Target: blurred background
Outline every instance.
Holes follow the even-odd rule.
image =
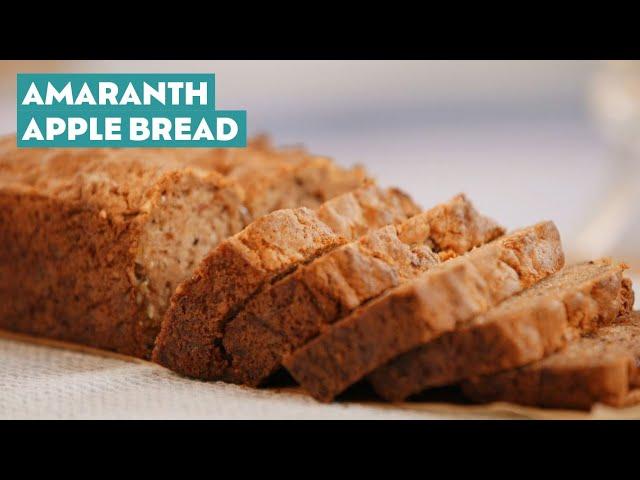
[[[14,62],[0,62],[0,133],[15,132],[16,72],[205,72],[217,74],[217,107],[247,110],[250,133],[268,133],[277,145],[303,144],[313,152],[333,157],[340,164],[362,163],[382,184],[401,186],[427,208],[461,191],[466,192],[479,208],[512,229],[543,219],[553,219],[561,230],[570,261],[610,254],[629,263],[640,273],[640,62],[550,61],[148,61]]]

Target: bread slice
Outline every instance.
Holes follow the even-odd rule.
[[[270,283],[292,271],[297,265],[305,263],[365,233],[370,229],[402,221],[419,210],[404,194],[396,190],[383,191],[372,185],[329,200],[316,211],[304,208],[289,210],[279,210],[256,220],[241,232],[219,244],[202,262],[193,276],[178,287],[164,318],[153,356],[155,361],[182,374],[203,379],[216,379],[222,376],[226,362],[221,343],[224,327],[250,298]]]
[[[486,245],[434,267],[416,279],[400,285],[335,324],[326,332],[285,358],[283,364],[296,380],[318,400],[329,401],[349,386],[393,358],[454,328],[560,269],[565,263],[558,232],[553,222],[544,222],[504,236]]]
[[[447,333],[396,358],[370,375],[369,379],[377,393],[387,400],[398,401],[427,388],[457,383],[468,377],[490,374],[536,361],[565,346],[567,341],[577,332],[585,332],[613,321],[620,315],[628,314],[631,308],[633,292],[629,280],[622,277],[625,265],[605,259],[566,267],[558,273],[544,279],[525,291],[506,300],[490,311],[477,317],[453,332]]]
[[[560,408],[589,409],[597,402],[619,407],[640,403],[640,312],[634,312],[622,321],[602,328],[570,344],[567,348],[531,365],[485,377],[475,377],[463,383],[463,392],[474,401],[484,402],[502,400],[527,405]]]
[[[414,278],[438,262],[438,258],[429,247],[448,256],[461,254],[474,247],[490,241],[504,233],[503,229],[491,220],[479,214],[463,195],[458,195],[448,202],[421,213],[396,226],[390,225],[371,232],[318,258],[275,283],[253,298],[246,306],[224,329],[223,346],[228,363],[224,379],[231,382],[257,386],[281,366],[282,356],[300,347],[332,324],[366,302],[403,282]]]

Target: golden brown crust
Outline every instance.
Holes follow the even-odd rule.
[[[560,269],[564,262],[558,231],[552,222],[545,222],[513,233],[431,269],[414,280],[393,289],[332,326],[328,332],[316,338],[284,359],[284,365],[298,382],[318,400],[328,401],[347,387],[396,356],[455,328],[458,324],[484,312],[496,304]]]
[[[31,192],[63,201],[74,201],[92,207],[99,207],[114,215],[132,216],[140,213],[156,185],[169,173],[181,171],[189,166],[172,157],[158,156],[143,149],[19,149],[13,145],[3,143],[0,147],[0,188],[5,191]],[[203,176],[211,172],[195,169],[193,173]]]
[[[620,407],[637,403],[640,399],[638,392],[640,385],[640,312],[634,312],[617,323],[603,327],[571,343],[563,350],[530,365],[489,376],[480,376],[469,379],[462,384],[463,390],[467,396],[476,401],[483,402],[501,400],[528,405],[559,408],[589,409],[598,402]]]
[[[377,393],[387,400],[398,401],[427,388],[455,383],[472,376],[490,374],[536,361],[565,346],[568,339],[577,332],[587,332],[596,327],[610,323],[620,315],[628,313],[630,308],[627,298],[630,290],[622,275],[625,266],[604,259],[568,267],[509,299],[490,311],[472,320],[469,324],[399,356],[370,375],[369,379]]]
[[[317,208],[327,200],[365,185],[370,181],[362,167],[347,169],[338,166],[329,159],[312,155],[300,148],[275,149],[263,137],[250,142],[247,149],[218,149],[196,148],[191,149],[133,148],[120,149],[100,148],[17,149],[15,135],[0,137],[0,187],[30,187],[41,194],[81,201],[109,204],[126,212],[134,210],[144,203],[147,190],[167,172],[189,168],[201,174],[215,172],[224,176],[241,188],[244,206],[253,219],[277,209],[301,207]]]
[[[448,202],[412,217],[396,226],[389,226],[373,231],[356,241],[340,247],[303,266],[254,297],[247,305],[227,326],[224,333],[223,345],[230,362],[224,377],[228,381],[257,386],[281,365],[282,357],[303,345],[323,330],[361,305],[387,290],[415,277],[437,263],[438,259],[427,245],[454,251],[458,254],[501,235],[504,231],[494,223],[478,214],[465,196],[457,196]]]
[[[192,278],[178,287],[163,321],[161,332],[157,339],[153,357],[155,361],[182,374],[200,378],[221,378],[228,363],[221,342],[225,326],[244,305],[248,299],[270,283],[293,270],[297,265],[308,262],[330,250],[351,240],[351,236],[386,224],[399,222],[415,211],[416,206],[396,201],[397,192],[381,190],[372,185],[338,197],[324,204],[315,212],[307,209],[281,210],[260,218],[236,235],[224,241],[205,258]]]

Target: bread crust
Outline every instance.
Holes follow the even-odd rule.
[[[412,279],[439,262],[438,258],[429,247],[447,255],[458,254],[485,243],[503,234],[504,230],[491,220],[479,214],[463,195],[458,195],[448,202],[414,216],[396,226],[387,226],[369,233],[355,241],[337,248],[298,269],[255,296],[224,329],[223,346],[229,361],[224,377],[226,381],[257,386],[281,366],[283,356],[300,347],[359,306],[401,283]]]
[[[243,149],[197,148],[131,148],[121,149],[93,148],[17,149],[15,135],[0,137],[0,187],[7,184],[31,185],[45,195],[54,192],[56,196],[64,195],[64,189],[79,194],[86,180],[109,179],[113,187],[131,196],[130,204],[136,203],[135,195],[144,194],[147,186],[164,173],[189,168],[202,172],[215,172],[234,182],[242,191],[243,206],[252,220],[277,209],[303,207],[316,208],[331,198],[367,185],[371,180],[361,166],[346,169],[338,166],[328,158],[311,155],[301,147],[275,149],[266,137],[257,137],[249,141],[248,147]],[[113,204],[118,199],[107,188],[103,200]],[[84,195],[88,201],[92,195]]]
[[[218,379],[223,377],[229,361],[221,344],[225,326],[245,304],[249,299],[271,283],[294,270],[298,265],[306,263],[341,245],[373,228],[402,221],[416,212],[417,208],[406,196],[394,190],[383,191],[372,185],[337,197],[325,203],[316,211],[306,209],[280,210],[260,218],[236,235],[222,242],[203,260],[193,277],[178,287],[164,318],[153,354],[153,360],[181,374],[204,379]]]
[[[457,383],[466,378],[478,375],[486,375],[521,366],[540,359],[562,348],[573,336],[613,322],[619,315],[629,314],[631,306],[627,299],[632,291],[623,277],[624,265],[604,259],[568,267],[504,302],[485,314],[479,316],[461,328],[418,347],[394,359],[371,374],[369,380],[378,394],[386,400],[400,401],[427,388]]]
[[[325,333],[284,358],[283,364],[296,380],[315,398],[322,401],[329,401],[345,389],[394,357],[455,328],[458,324],[486,311],[494,305],[560,269],[565,263],[558,232],[552,221],[543,223],[515,232],[431,269],[414,280],[400,285],[336,323]]]

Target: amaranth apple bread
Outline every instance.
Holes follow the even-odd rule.
[[[139,151],[133,156],[122,150],[80,150],[76,151],[17,149],[3,141],[0,151],[0,268],[0,326],[7,329],[95,346],[141,357],[148,357],[159,328],[160,319],[175,285],[188,276],[201,258],[218,242],[242,229],[249,220],[243,201],[242,189],[216,172],[182,167]]]

